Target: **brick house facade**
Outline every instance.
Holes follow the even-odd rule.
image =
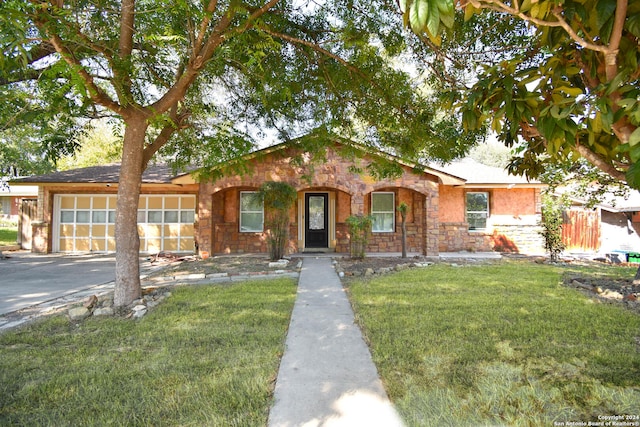
[[[166,166],[152,166],[143,177],[141,203],[139,207],[139,232],[144,252],[170,251],[197,252],[201,255],[267,252],[262,206],[252,206],[250,195],[266,181],[283,181],[297,190],[297,199],[290,211],[289,252],[349,252],[349,235],[346,221],[350,215],[371,215],[376,219],[366,252],[401,252],[401,218],[395,207],[404,202],[409,208],[406,223],[408,252],[436,257],[440,252],[473,251],[504,251],[534,253],[544,251],[536,229],[540,216],[540,184],[527,182],[492,171],[467,165],[460,171],[451,171],[446,167],[425,167],[361,147],[335,142],[326,146],[321,154],[312,156],[295,144],[282,144],[245,156],[242,160],[244,173],[225,173],[210,179],[197,179],[189,174],[174,176]],[[114,212],[119,167],[112,165],[57,173],[20,180],[17,185],[39,185],[38,218],[34,220],[33,247],[34,252],[55,252],[114,251],[115,245],[111,216]],[[377,179],[368,172],[368,166],[381,160],[389,161],[397,168],[393,178]],[[482,171],[480,180],[464,176],[471,167]],[[480,208],[469,204],[480,199]]]
[[[398,159],[391,159],[399,164],[402,172],[397,177],[378,180],[364,172],[368,164],[375,161],[376,154],[364,150],[354,159],[352,155],[344,155],[341,144],[337,143],[326,149],[321,163],[317,164],[294,148],[284,145],[265,150],[261,154],[247,161],[249,172],[245,174],[233,174],[200,184],[198,216],[198,242],[200,251],[213,254],[224,253],[267,252],[266,241],[262,232],[243,232],[240,223],[240,194],[257,190],[264,181],[283,181],[293,186],[298,193],[298,199],[290,213],[290,252],[315,251],[322,249],[344,253],[349,252],[349,238],[346,220],[351,215],[372,214],[372,198],[379,194],[390,194],[396,208],[402,201],[410,207],[406,222],[408,251],[431,256],[442,252],[463,251],[500,251],[538,253],[543,251],[537,224],[540,218],[540,184],[513,181],[467,185],[467,180],[435,168],[416,169],[416,165],[405,163]],[[320,248],[308,245],[305,237],[308,225],[305,221],[308,211],[306,198],[310,195],[326,195],[328,221],[326,247]],[[367,252],[401,252],[401,224],[400,214],[393,208],[393,222],[387,230],[373,231],[369,240]],[[486,229],[470,231],[465,215],[466,211],[465,202],[466,192],[487,192],[490,202],[490,214]]]

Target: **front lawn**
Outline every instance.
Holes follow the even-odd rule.
[[[0,334],[0,425],[46,425],[55,426],[105,425],[152,426],[203,425],[265,426],[272,401],[272,393],[295,296],[295,280],[283,278],[231,284],[175,288],[171,297],[140,320],[122,319],[91,319],[76,325],[63,316],[53,317],[21,329]]]
[[[17,227],[0,227],[0,246],[11,245],[15,245],[17,241]]]
[[[349,289],[357,320],[361,324],[390,397],[409,426],[548,425],[558,423],[598,421],[600,415],[640,415],[640,316],[618,306],[594,302],[576,290],[560,284],[566,268],[524,263],[505,263],[500,265],[461,267],[438,265],[350,283]],[[609,269],[612,273],[633,277],[633,269]]]

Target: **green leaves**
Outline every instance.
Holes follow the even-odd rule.
[[[439,35],[443,28],[451,28],[454,23],[454,7],[453,0],[400,0],[400,6],[404,20],[405,25],[409,27],[417,34],[426,34],[433,43],[439,45],[441,42]]]

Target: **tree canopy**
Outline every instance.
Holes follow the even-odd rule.
[[[510,167],[512,172],[538,178],[549,163],[572,165],[580,156],[611,177],[640,189],[640,68],[640,3],[626,0],[460,0],[455,5],[468,24],[481,22],[479,27],[466,29],[472,33],[480,29],[504,37],[504,41],[497,40],[493,48],[506,47],[491,63],[483,60],[466,64],[473,75],[472,81],[448,80],[447,103],[458,112],[466,129],[477,129],[487,126],[498,134],[502,142],[509,146],[521,143],[519,155],[512,160]],[[464,24],[455,19],[453,0],[402,0],[405,22],[430,46],[446,45],[447,41],[456,40],[456,32]],[[515,35],[522,41],[518,45],[504,43]],[[516,31],[505,31],[509,26]]]
[[[125,305],[139,295],[136,214],[142,172],[158,152],[181,167],[197,159],[202,166],[217,164],[252,149],[255,135],[273,128],[282,140],[319,128],[347,136],[354,136],[378,147],[391,147],[400,155],[418,152],[444,137],[438,128],[448,119],[435,117],[432,103],[416,89],[410,75],[393,64],[406,43],[395,2],[389,0],[302,2],[283,0],[7,0],[0,3],[0,110],[1,130],[29,123],[39,130],[42,151],[54,157],[74,150],[81,140],[78,136],[92,119],[108,117],[122,122],[122,156],[116,219],[116,305]]]

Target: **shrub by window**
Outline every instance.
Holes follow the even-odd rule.
[[[468,192],[466,195],[466,219],[469,226],[469,230],[483,230],[487,228],[487,219],[489,215],[489,192]]]
[[[260,199],[256,194],[258,192],[240,192],[240,232],[263,232],[264,214],[263,204]]]
[[[373,220],[372,227],[372,232],[393,232],[395,228],[395,209],[394,192],[373,192],[371,198],[371,216]]]

